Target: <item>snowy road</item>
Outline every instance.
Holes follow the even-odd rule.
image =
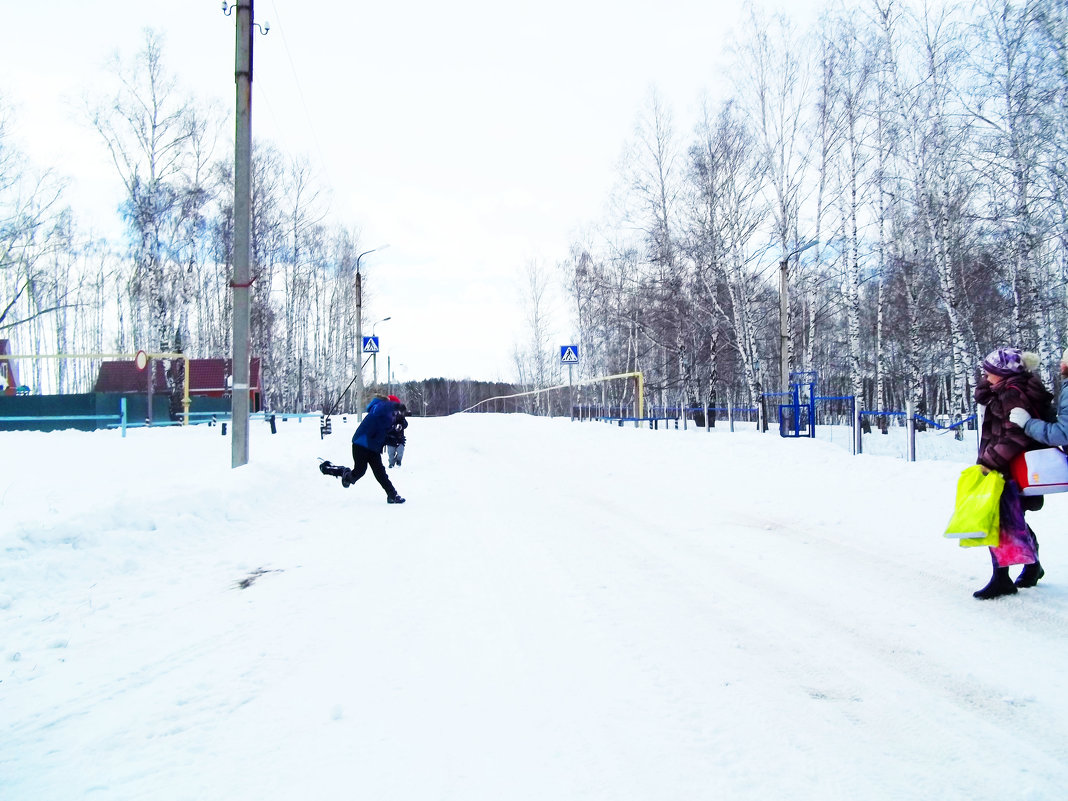
[[[613,799],[1061,799],[1068,782],[1068,535],[1062,496],[1033,517],[1048,577],[1038,588],[990,603],[970,598],[988,577],[988,557],[940,538],[961,464],[850,456],[832,445],[748,433],[658,432],[495,415],[412,421],[406,463],[392,477],[409,504],[388,507],[370,475],[349,490],[315,472],[316,455],[342,462],[348,454],[346,427],[322,443],[314,426],[286,423],[275,437],[255,427],[250,466],[229,471],[229,443],[214,430],[133,432],[125,441],[108,434],[3,435],[25,458],[0,472],[5,531],[0,548],[0,799]],[[94,466],[81,481],[57,487],[44,476],[63,454]],[[238,582],[263,569],[245,590]]]

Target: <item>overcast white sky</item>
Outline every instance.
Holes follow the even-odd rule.
[[[470,0],[369,3],[329,0],[256,0],[255,19],[271,24],[269,35],[256,37],[253,107],[254,137],[272,142],[289,154],[306,154],[331,194],[335,220],[360,229],[366,248],[388,243],[390,248],[365,260],[369,323],[390,315],[376,330],[399,379],[439,376],[511,380],[513,346],[522,335],[520,275],[531,259],[550,267],[564,257],[575,231],[601,218],[624,142],[653,85],[672,108],[680,134],[688,133],[703,91],[715,96],[728,86],[726,45],[744,7],[734,0],[541,0],[535,4]],[[105,150],[78,110],[81,100],[105,74],[105,61],[116,51],[130,57],[141,48],[146,26],[165,33],[165,60],[187,91],[228,108],[234,103],[234,16],[224,17],[219,0],[57,0],[5,3],[5,47],[0,50],[0,93],[13,108],[15,142],[38,166],[51,166],[73,180],[67,197],[81,220],[114,231],[121,192]],[[793,0],[789,14],[807,23],[819,0]],[[572,332],[560,324],[560,345],[573,342]]]

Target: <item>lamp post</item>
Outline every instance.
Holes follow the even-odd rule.
[[[806,250],[818,244],[818,240],[813,240],[805,244],[800,245],[791,251],[782,255],[779,264],[779,297],[780,305],[779,312],[780,342],[780,379],[782,392],[788,392],[790,385],[790,363],[789,359],[790,341],[789,318],[789,263],[792,258],[798,256]]]
[[[372,354],[373,364],[373,383],[377,388],[377,350]],[[372,339],[375,335],[375,327],[379,323],[391,320],[391,317],[386,317],[375,322],[372,327]]]
[[[358,349],[357,354],[357,385],[356,396],[357,420],[362,419],[363,408],[362,406],[363,388],[362,369],[363,365],[362,348],[362,277],[360,271],[361,259],[368,254],[386,249],[390,246],[386,244],[363,252],[358,255],[356,261],[356,276],[355,280],[356,302],[356,320]]]
[[[391,365],[391,357],[387,356],[387,386],[389,394],[393,394],[392,389],[393,378],[394,374]],[[406,365],[402,363],[397,367],[406,369]]]

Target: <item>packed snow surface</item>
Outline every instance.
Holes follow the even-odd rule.
[[[252,424],[249,465],[231,470],[230,440],[212,426],[88,433],[0,432],[0,800],[76,799],[324,799],[500,801],[743,799],[1014,799],[1068,798],[1068,498],[1052,495],[1032,520],[1047,576],[1036,588],[990,602],[971,598],[990,576],[988,553],[942,538],[960,471],[971,462],[975,442],[928,439],[915,464],[891,455],[852,455],[839,443],[741,431],[665,430],[488,414],[411,420],[405,462],[390,474],[408,504],[389,506],[370,473],[350,489],[319,473],[317,457],[348,462],[352,417],[323,440],[314,421]]]

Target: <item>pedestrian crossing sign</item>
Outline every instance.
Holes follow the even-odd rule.
[[[579,364],[579,345],[566,345],[560,347],[560,355],[561,363],[566,364]]]
[[[379,352],[379,338],[376,336],[365,336],[363,339],[362,349],[364,353],[375,353]]]

